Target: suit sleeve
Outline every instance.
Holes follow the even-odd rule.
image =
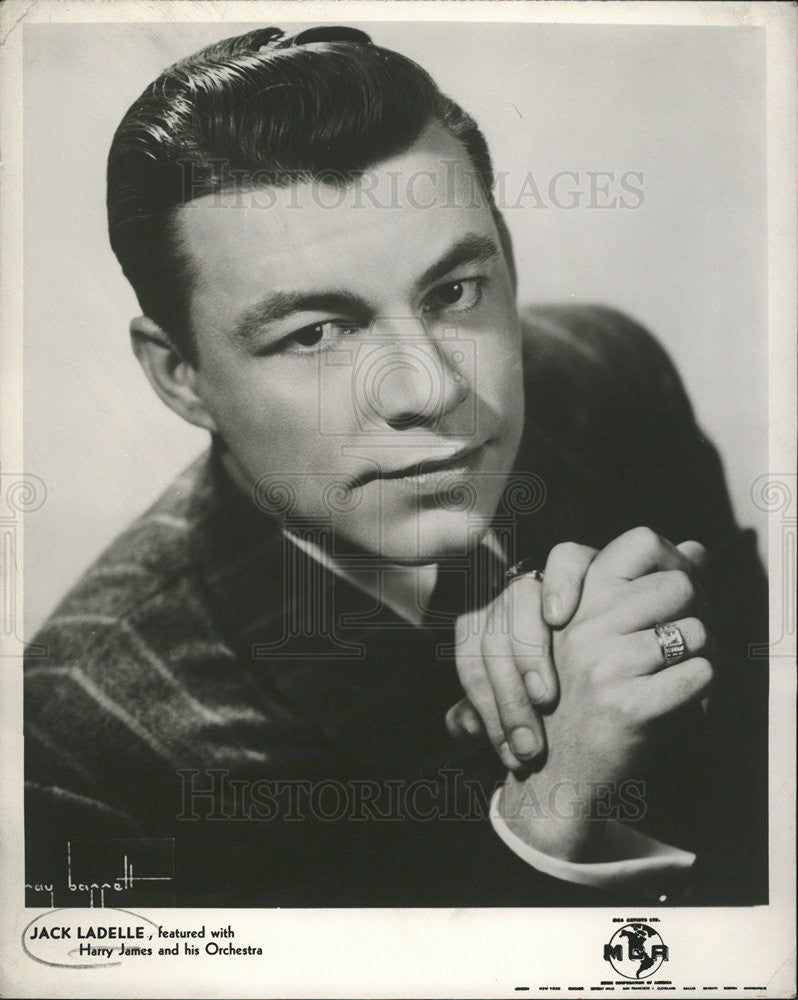
[[[537,474],[545,485],[546,502],[529,520],[519,556],[532,553],[542,560],[557,541],[572,540],[599,547],[631,528],[644,524],[675,543],[694,538],[708,548],[709,560],[703,582],[713,611],[710,626],[718,644],[718,683],[707,712],[684,711],[663,726],[646,779],[647,794],[644,832],[697,854],[691,887],[695,899],[718,903],[763,902],[767,895],[767,661],[759,652],[767,647],[767,580],[758,556],[755,534],[736,524],[718,452],[698,426],[679,375],[661,344],[638,323],[612,310],[597,307],[551,308],[527,313],[526,351],[527,429],[520,456],[521,467]]]

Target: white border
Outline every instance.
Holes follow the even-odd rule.
[[[795,754],[794,597],[780,585],[791,569],[785,562],[785,537],[795,538],[795,396],[796,150],[795,7],[781,3],[517,3],[500,0],[425,0],[236,2],[173,0],[142,2],[11,0],[0,11],[2,31],[2,281],[0,285],[2,470],[10,474],[22,470],[21,381],[22,281],[17,263],[22,242],[22,125],[21,102],[22,28],[25,23],[239,21],[470,20],[666,25],[763,26],[767,34],[770,363],[770,468],[774,483],[792,484],[791,509],[772,511],[769,544],[772,573],[771,627],[777,638],[791,621],[792,632],[775,649],[771,707],[771,904],[765,908],[650,909],[670,947],[688,958],[689,969],[668,969],[674,984],[698,986],[694,994],[678,988],[671,996],[708,995],[701,987],[714,984],[725,997],[788,996],[795,990],[794,758]],[[239,943],[262,944],[264,959],[160,959],[147,965],[132,962],[110,970],[55,970],[31,962],[19,948],[22,928],[36,913],[22,908],[21,769],[21,680],[14,639],[4,634],[3,695],[0,710],[4,775],[0,805],[3,901],[0,917],[0,963],[3,995],[83,997],[293,996],[302,997],[504,997],[521,985],[534,997],[542,984],[561,985],[560,995],[576,996],[608,977],[599,957],[615,909],[431,910],[150,911],[146,916],[173,927],[233,923]],[[767,987],[765,993],[743,986]]]

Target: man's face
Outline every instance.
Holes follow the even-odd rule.
[[[524,418],[519,326],[510,275],[490,208],[475,186],[460,142],[433,126],[407,152],[368,171],[362,180],[345,188],[311,182],[195,200],[179,211],[179,233],[197,271],[189,309],[198,355],[196,388],[229,450],[226,460],[235,479],[247,489],[259,482],[260,498],[292,496],[289,517],[333,526],[338,544],[398,562],[430,562],[465,551],[489,526],[519,443]]]

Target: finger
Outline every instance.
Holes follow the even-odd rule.
[[[486,736],[486,732],[479,715],[470,703],[465,699],[461,712],[461,718],[463,726],[468,734],[473,738],[478,738]]]
[[[590,573],[600,573],[611,578],[633,580],[647,574],[659,571],[678,570],[689,574],[695,571],[694,559],[700,558],[698,550],[703,548],[696,542],[691,542],[688,549],[689,555],[649,528],[641,527],[626,532],[611,542],[595,557],[590,568]]]
[[[463,698],[452,706],[447,712],[445,718],[447,729],[451,737],[455,739],[477,739],[486,735],[484,727],[478,714],[472,706],[467,698]]]
[[[541,583],[531,577],[520,577],[500,595],[507,618],[510,643],[517,670],[521,676],[528,695],[533,705],[552,708],[559,696],[559,686],[556,669],[551,654],[551,632],[543,617],[541,609]]]
[[[688,540],[680,543],[676,546],[677,550],[683,554],[693,566],[700,575],[705,568],[708,558],[706,548],[699,542],[692,540]]]
[[[628,676],[652,674],[675,665],[666,661],[664,654],[653,628],[649,628],[620,638],[615,645],[612,656],[613,669]],[[677,620],[672,623],[679,631],[682,637],[685,649],[682,660],[701,655],[710,658],[714,652],[714,644],[701,619],[690,617]]]
[[[657,624],[691,616],[703,617],[704,606],[701,593],[689,575],[680,570],[649,574],[631,582],[625,587],[624,600],[616,603],[594,622],[597,628],[604,628],[610,633],[627,634],[650,628]]]
[[[495,700],[494,692],[486,674],[483,680],[474,682],[468,690],[469,700],[479,717],[489,740],[505,767],[511,770],[519,770],[523,764],[513,752],[504,731]]]
[[[489,739],[505,767],[511,770],[519,770],[522,765],[509,748],[499,716],[492,688],[488,678],[481,650],[482,637],[485,627],[486,611],[481,610],[458,617],[455,634],[457,669],[461,684],[473,708],[477,712]]]
[[[703,577],[708,561],[707,551],[701,543],[690,540],[680,543],[677,547],[690,561],[694,567],[694,573],[693,577],[696,582],[696,588],[701,601],[699,605],[702,609],[702,615],[711,625],[714,620],[711,604],[707,594],[700,582]]]
[[[714,669],[708,659],[701,657],[693,657],[657,673],[645,679],[646,693],[642,710],[645,721],[661,717],[686,706],[703,700],[709,693],[714,681]]]
[[[557,544],[551,551],[547,560],[542,588],[543,600],[543,615],[546,622],[553,627],[562,627],[570,621],[579,603],[585,576],[593,560],[598,553],[597,549],[571,542]]]
[[[512,753],[522,762],[528,762],[541,755],[545,748],[545,738],[543,728],[538,715],[531,703],[522,676],[518,670],[509,637],[501,632],[483,635],[482,654],[502,729]]]

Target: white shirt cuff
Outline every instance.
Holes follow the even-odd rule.
[[[669,845],[648,836],[616,820],[604,820],[611,853],[621,860],[593,863],[575,863],[546,854],[529,845],[511,830],[500,812],[499,805],[502,788],[494,793],[490,808],[490,820],[496,834],[517,856],[540,872],[561,880],[598,888],[622,888],[633,887],[645,891],[662,894],[680,884],[696,859],[695,854]]]

